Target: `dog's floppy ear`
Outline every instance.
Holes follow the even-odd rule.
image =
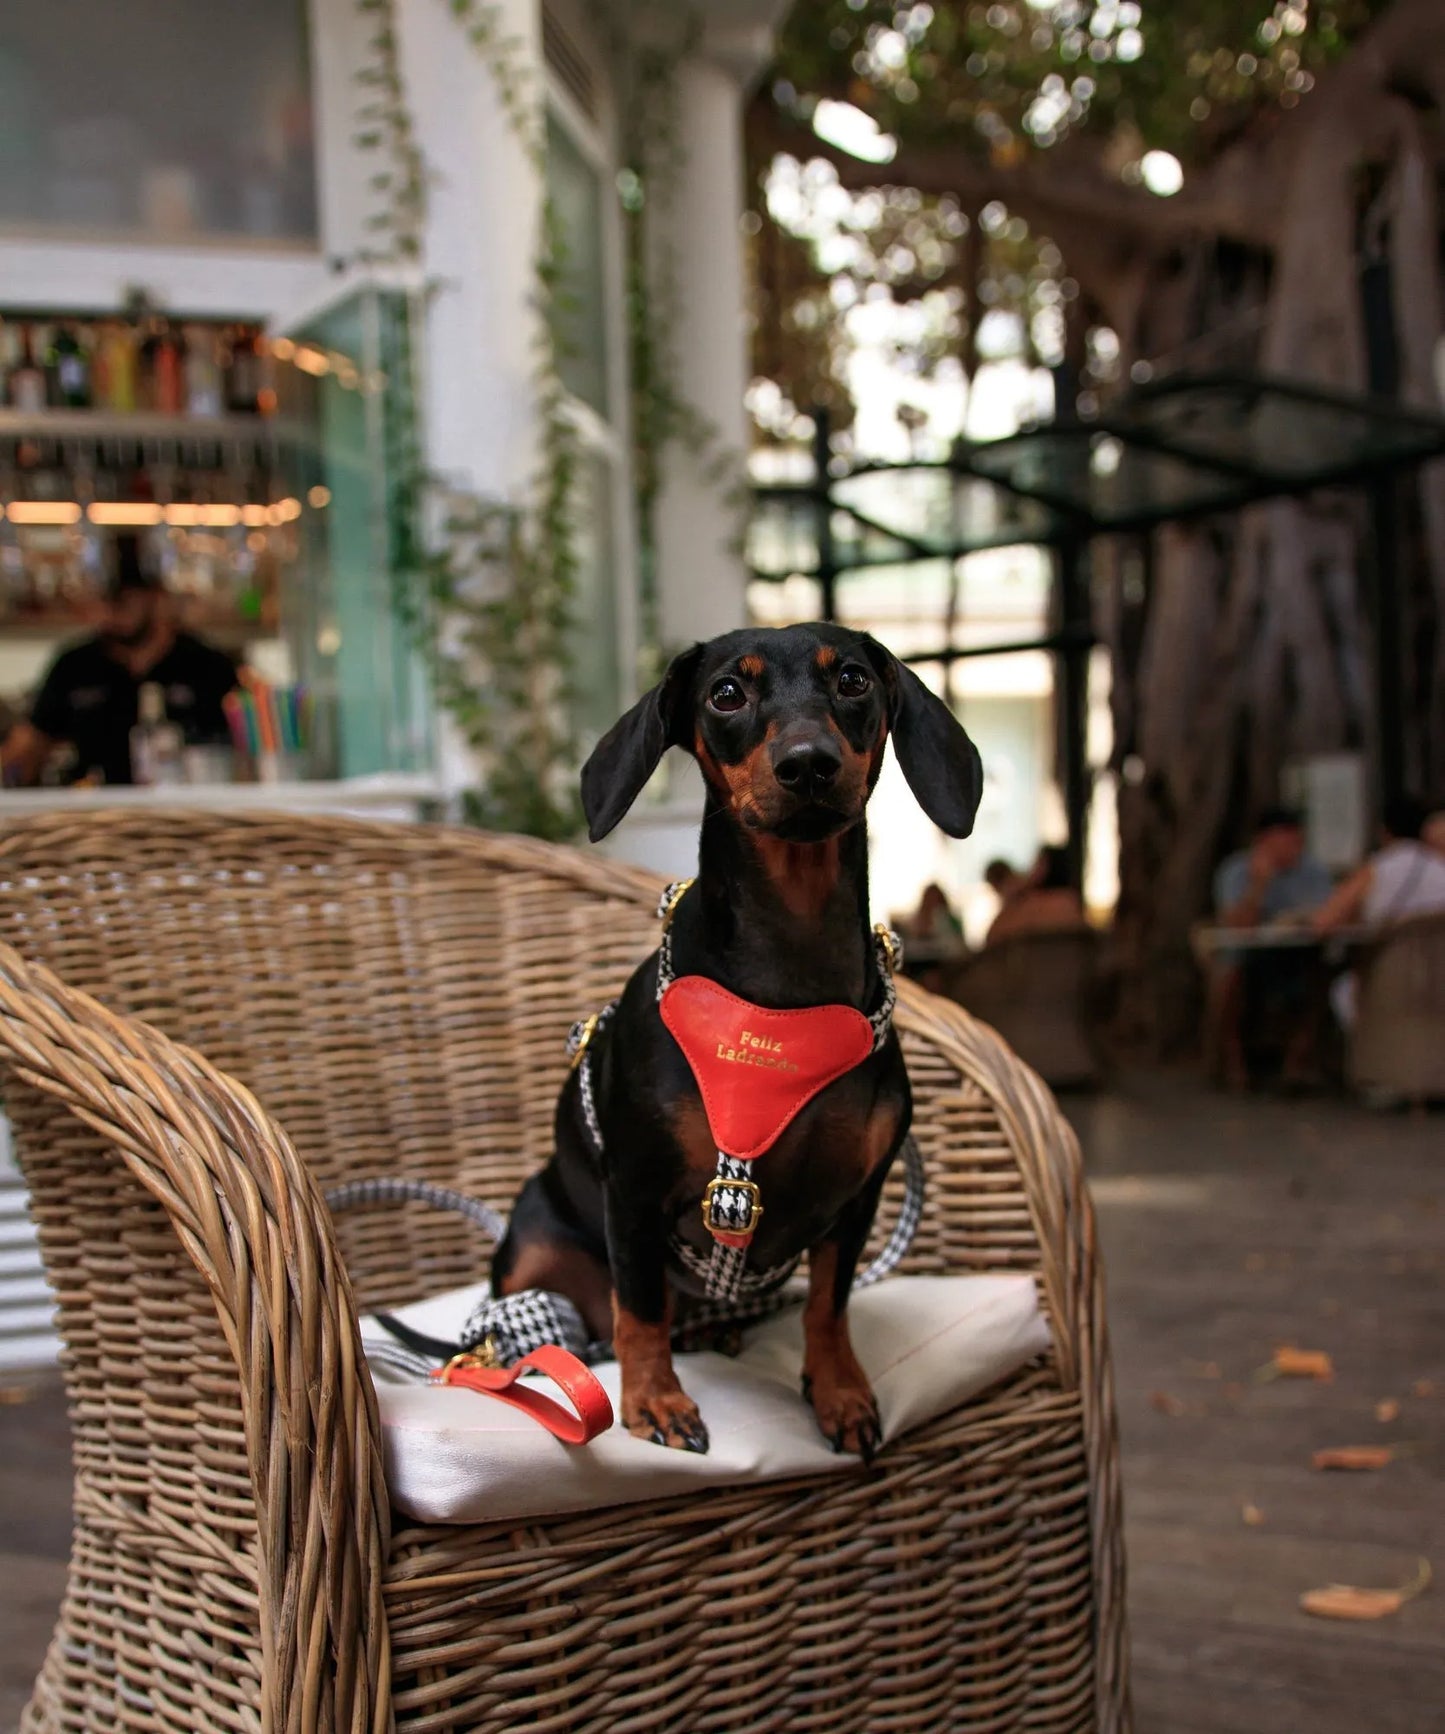
[[[905,665],[874,639],[864,635],[869,658],[888,695],[889,722],[899,763],[910,789],[928,817],[949,835],[959,839],[971,834],[982,791],[982,768],[979,752],[951,710]]]
[[[703,647],[700,643],[672,660],[661,681],[616,722],[595,748],[581,771],[581,794],[591,842],[597,842],[610,833],[630,809],[670,745],[686,743],[692,707],[693,683]]]

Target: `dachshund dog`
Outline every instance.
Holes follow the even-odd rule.
[[[622,1422],[636,1437],[705,1452],[708,1430],[673,1369],[671,1330],[706,1290],[698,1274],[714,1249],[705,1204],[720,1158],[710,1099],[659,1006],[659,968],[700,984],[721,1003],[747,1002],[761,1020],[821,1006],[864,1027],[888,991],[869,918],[865,806],[876,783],[890,733],[906,781],[928,817],[954,838],[970,834],[981,791],[980,756],[950,710],[870,635],[822,624],[732,632],[677,656],[661,681],[613,726],[583,767],[581,789],[592,841],[605,837],[625,815],[671,745],[694,755],[707,785],[698,877],[675,905],[664,948],[640,965],[588,1049],[589,1103],[574,1068],[558,1101],[554,1157],[523,1186],[493,1268],[496,1294],[543,1287],[571,1298],[596,1339],[611,1337],[620,1367]],[[911,1095],[898,1037],[887,1024],[858,1059],[809,1096],[746,1170],[763,1200],[745,1256],[749,1267],[768,1272],[808,1255],[803,1390],[832,1448],[871,1458],[882,1438],[875,1397],[850,1344],[846,1303],[885,1180],[910,1127]],[[791,1068],[780,1042],[744,1032],[748,1065]]]

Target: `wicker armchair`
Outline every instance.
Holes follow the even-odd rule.
[[[587,855],[499,837],[329,820],[124,812],[17,822],[0,843],[0,1045],[6,1096],[59,1311],[75,1440],[75,1541],[61,1620],[23,1724],[24,1734],[231,1731],[716,1731],[1102,1730],[1129,1727],[1115,1419],[1093,1226],[1074,1141],[1037,1080],[969,1016],[904,984],[900,1012],[930,1180],[929,1209],[908,1263],[916,1271],[1019,1269],[1036,1273],[1054,1332],[1055,1351],[965,1407],[887,1447],[875,1469],[532,1523],[408,1528],[388,1510],[375,1396],[358,1347],[357,1311],[477,1278],[486,1253],[467,1223],[413,1208],[329,1216],[317,1189],[340,1177],[408,1171],[502,1201],[545,1150],[567,1023],[606,996],[655,940],[650,876]]]

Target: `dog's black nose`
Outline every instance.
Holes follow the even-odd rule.
[[[825,736],[784,744],[773,760],[774,774],[779,784],[790,792],[803,796],[818,793],[830,785],[842,767],[842,756],[836,745]]]

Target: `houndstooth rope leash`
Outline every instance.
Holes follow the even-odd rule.
[[[477,1354],[488,1365],[509,1366],[540,1347],[557,1344],[591,1365],[612,1357],[611,1343],[591,1339],[582,1315],[567,1297],[550,1291],[532,1290],[482,1300],[470,1315],[456,1344],[432,1339],[384,1312],[375,1315],[391,1340],[368,1342],[367,1358],[376,1373],[406,1379],[423,1377],[460,1350]],[[789,1302],[783,1288],[799,1266],[799,1258],[759,1272],[748,1269],[746,1248],[715,1244],[707,1256],[673,1235],[670,1249],[684,1267],[704,1283],[708,1299],[690,1301],[685,1319],[673,1336],[679,1349],[731,1346],[739,1326],[770,1314]],[[332,1211],[384,1203],[416,1202],[466,1215],[497,1242],[506,1231],[505,1217],[488,1205],[455,1190],[418,1180],[379,1178],[341,1184],[324,1194]],[[896,1269],[911,1244],[921,1218],[925,1192],[923,1159],[911,1134],[903,1145],[905,1192],[899,1216],[884,1248],[854,1282],[855,1289],[869,1286]],[[709,1193],[713,1220],[745,1229],[762,1212],[745,1164],[719,1152],[718,1167]],[[600,1154],[604,1146],[593,1091],[591,1044],[615,1012],[616,1001],[571,1028],[566,1051],[579,1075],[579,1096],[588,1133]],[[884,989],[881,1005],[870,1017],[875,1052],[887,1038],[897,998],[892,976],[902,953],[895,934],[875,928],[878,966]],[[657,910],[664,927],[659,949],[658,999],[674,978],[670,916],[692,880],[668,885]]]
[[[460,1351],[474,1353],[487,1365],[510,1366],[541,1346],[558,1345],[591,1365],[612,1358],[611,1342],[592,1339],[580,1312],[566,1296],[546,1290],[529,1290],[505,1296],[487,1296],[471,1311],[456,1341],[432,1338],[385,1311],[372,1315],[387,1334],[387,1341],[372,1337],[365,1346],[372,1373],[405,1382],[426,1378]],[[496,1242],[505,1231],[505,1219],[489,1206],[456,1191],[419,1180],[381,1178],[341,1184],[324,1195],[333,1213],[361,1206],[415,1202],[463,1214],[474,1221]],[[686,1316],[672,1334],[677,1349],[734,1349],[739,1328],[781,1309],[790,1300],[781,1287],[796,1265],[790,1263],[772,1290],[743,1296],[731,1302],[690,1301]],[[918,1213],[904,1233],[910,1214],[908,1200],[883,1255],[857,1278],[856,1287],[875,1280],[896,1264],[911,1239]]]

